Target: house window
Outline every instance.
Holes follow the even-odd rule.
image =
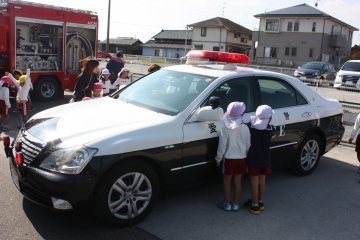
[[[276,54],[277,48],[271,47],[265,47],[265,52],[264,57],[271,58],[269,57],[273,58],[276,58]]]
[[[279,21],[279,19],[267,19],[266,22],[266,30],[269,31],[278,31]]]
[[[297,48],[292,48],[291,51],[291,56],[296,56]]]
[[[288,22],[287,31],[292,31],[293,27],[293,22]]]
[[[316,30],[316,22],[313,22],[312,28],[312,32],[315,32]]]
[[[238,32],[234,32],[234,38],[238,38],[240,35],[240,33]]]
[[[295,22],[294,27],[294,31],[299,31],[299,22]]]
[[[201,36],[204,37],[205,37],[207,32],[207,28],[206,27],[202,27],[201,30]]]
[[[349,31],[348,34],[348,41],[352,41],[353,36],[353,32]]]
[[[194,49],[197,50],[203,50],[203,45],[201,44],[194,44]]]
[[[159,56],[160,50],[159,49],[155,49],[155,53],[154,56]]]
[[[247,38],[241,38],[241,42],[246,43],[247,43]]]
[[[219,46],[214,46],[213,49],[213,51],[219,51],[219,49],[220,51]]]
[[[312,58],[313,56],[313,48],[310,48],[309,57]]]
[[[290,47],[286,47],[285,50],[285,56],[289,56],[290,52]]]

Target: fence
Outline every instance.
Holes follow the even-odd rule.
[[[331,78],[326,76],[325,79],[298,79],[303,82],[324,97],[338,100],[342,104],[344,113],[345,121],[344,125],[345,127],[345,133],[342,141],[347,141],[349,138],[356,118],[360,111],[360,100],[359,96],[360,86],[357,86],[356,83],[352,83],[345,85],[334,87],[334,80]],[[157,57],[137,56],[127,55],[123,58],[130,64],[140,64],[140,72],[132,75],[132,81],[135,81],[146,73],[147,67],[153,63],[155,63],[163,67],[173,65],[185,64],[186,60],[182,59],[162,58]],[[291,76],[294,76],[295,68],[254,65],[240,65],[238,66],[280,73]]]

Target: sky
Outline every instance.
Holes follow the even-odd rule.
[[[111,0],[111,7],[110,38],[123,37],[131,37],[140,39],[142,42],[146,42],[163,29],[168,30],[178,30],[185,29],[186,25],[202,21],[216,17],[224,17],[249,29],[253,30],[259,26],[259,20],[253,16],[257,14],[289,7],[305,3],[311,6],[315,6],[316,0],[309,1],[303,0],[240,0],[183,0],[179,1],[167,0]],[[359,15],[360,4],[360,0],[318,0],[318,9],[350,25],[360,29],[360,13]],[[107,35],[108,0],[26,0],[28,1],[93,11],[99,15],[99,40],[105,40]],[[354,32],[352,44],[360,45],[360,31]]]

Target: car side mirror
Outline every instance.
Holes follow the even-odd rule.
[[[208,106],[202,108],[199,110],[198,117],[197,115],[198,120],[207,121],[221,121],[223,118],[224,113],[223,109],[219,107],[212,109],[212,107]]]

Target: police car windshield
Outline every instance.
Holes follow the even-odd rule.
[[[350,71],[355,71],[360,72],[360,62],[346,62],[342,68],[341,70]]]
[[[173,116],[177,114],[190,104],[195,98],[216,78],[207,76],[169,70],[161,70],[148,75],[130,85],[120,92],[118,99],[121,101],[136,105],[150,110]]]

